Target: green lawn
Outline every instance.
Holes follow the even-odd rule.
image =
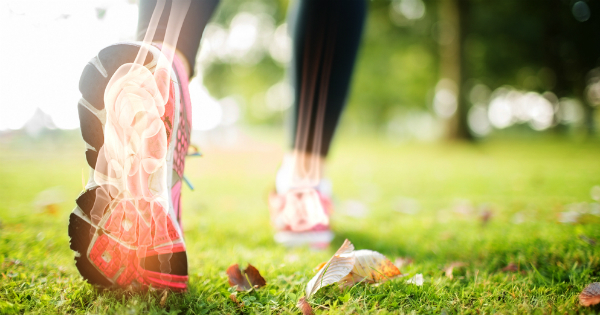
[[[336,207],[333,223],[337,235],[330,250],[318,252],[304,248],[288,250],[273,243],[266,205],[266,195],[272,187],[274,174],[282,155],[279,136],[270,131],[255,132],[236,147],[204,147],[204,157],[189,159],[186,173],[195,186],[195,192],[184,187],[184,227],[188,249],[190,280],[189,293],[169,294],[163,307],[160,292],[136,293],[98,291],[81,279],[74,265],[67,234],[68,216],[82,187],[82,169],[86,168],[82,142],[76,133],[53,134],[33,141],[3,136],[0,143],[0,313],[171,313],[176,314],[299,313],[295,305],[318,264],[328,259],[346,237],[359,249],[377,250],[393,260],[399,257],[411,258],[413,263],[400,269],[409,277],[421,272],[426,280],[422,287],[406,283],[406,278],[396,279],[377,286],[361,284],[341,291],[336,287],[324,288],[309,300],[317,313],[343,314],[354,313],[584,313],[598,313],[600,308],[585,308],[578,305],[577,295],[589,282],[600,281],[600,216],[586,215],[581,224],[559,224],[559,214],[575,203],[591,203],[590,188],[600,184],[600,142],[576,143],[542,137],[511,141],[498,139],[475,145],[459,144],[398,144],[381,138],[340,134],[328,166],[328,173],[334,184]],[[255,265],[267,280],[267,286],[257,291],[237,293],[241,306],[231,301],[225,270],[232,263]],[[35,201],[40,192],[51,188],[63,196],[55,215],[36,206]],[[467,266],[455,269],[453,279],[445,275],[444,268],[454,262],[463,262]],[[480,219],[483,212],[493,214],[487,225]],[[517,271],[502,271],[510,263],[515,263]]]

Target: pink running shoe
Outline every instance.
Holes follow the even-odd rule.
[[[104,105],[105,90],[114,73],[123,65],[134,61],[142,43],[130,42],[112,45],[103,49],[87,64],[80,78],[79,88],[82,94],[78,107],[82,136],[86,143],[86,158],[90,168],[90,179],[84,191],[76,200],[77,205],[70,216],[68,231],[71,240],[70,247],[75,253],[76,266],[81,274],[89,283],[108,288],[123,288],[133,290],[144,290],[150,287],[183,291],[187,290],[188,272],[186,249],[181,226],[181,210],[180,197],[185,157],[188,147],[191,128],[191,107],[188,89],[188,81],[182,64],[176,56],[171,69],[171,83],[168,101],[160,110],[153,109],[155,114],[151,120],[148,110],[134,110],[132,105]],[[144,63],[144,71],[149,74],[154,72],[161,52],[157,47],[151,47]],[[134,129],[141,120],[151,121],[150,128]],[[115,185],[115,178],[122,183]],[[146,89],[143,83],[139,90]]]
[[[330,197],[313,188],[296,188],[290,190],[283,194],[279,194],[275,191],[270,194],[269,199],[269,205],[272,223],[277,231],[274,237],[275,241],[285,246],[291,247],[305,245],[315,248],[322,249],[328,247],[334,235],[330,228],[330,218],[333,209]]]

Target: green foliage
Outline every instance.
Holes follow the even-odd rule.
[[[402,26],[395,26],[390,19],[390,1],[371,1],[369,5],[368,17],[354,76],[353,88],[350,92],[348,118],[352,123],[377,124],[386,121],[395,107],[405,107],[426,109],[430,102],[428,93],[437,81],[437,46],[433,37],[432,26],[435,21],[435,9],[427,7],[427,12],[424,18]],[[270,86],[286,78],[285,66],[274,62],[267,53],[257,65],[247,65],[224,62],[213,62],[204,72],[204,83],[212,94],[218,98],[236,94],[243,101],[247,122],[281,124],[281,114],[268,111],[265,107],[264,94]],[[286,22],[287,1],[223,1],[220,6],[213,21],[226,27],[235,14],[249,7],[249,4],[260,3],[271,13],[277,25]]]
[[[86,167],[80,140],[57,135],[39,140],[38,144],[15,138],[12,144],[0,144],[0,303],[0,313],[185,314],[297,314],[296,303],[318,264],[327,260],[346,237],[358,248],[377,250],[393,260],[397,257],[411,257],[415,262],[400,269],[409,277],[422,272],[426,281],[422,287],[406,284],[404,277],[376,286],[359,285],[341,291],[334,286],[322,289],[309,301],[317,313],[337,314],[441,313],[597,313],[599,309],[578,306],[577,295],[588,283],[600,280],[600,248],[580,236],[600,241],[600,231],[595,223],[574,225],[556,223],[558,215],[571,202],[591,202],[589,192],[600,176],[598,143],[568,143],[558,139],[538,138],[516,142],[499,139],[473,146],[456,143],[442,146],[422,145],[395,145],[382,138],[343,133],[328,166],[336,195],[336,212],[333,219],[336,237],[330,250],[322,252],[300,249],[287,250],[275,245],[264,199],[273,183],[275,170],[281,158],[274,132],[256,132],[249,136],[265,150],[206,148],[204,157],[187,160],[186,173],[197,189],[183,191],[184,223],[190,270],[190,291],[185,294],[169,294],[164,308],[160,306],[161,292],[134,293],[118,291],[99,291],[83,281],[75,268],[67,234],[68,215],[81,188],[82,169]],[[236,293],[237,304],[232,301],[225,270],[231,263],[249,263],[260,269],[268,284],[260,290]],[[58,186],[66,196],[56,217],[35,208],[32,203],[39,191]],[[363,219],[347,216],[346,200],[359,200],[370,209]],[[411,215],[397,211],[399,197],[416,199],[420,210]],[[444,276],[443,268],[455,260],[468,264],[451,279]],[[454,211],[457,198],[470,201],[475,208],[469,213]],[[492,210],[494,217],[484,226],[478,218],[482,206]],[[518,268],[517,272],[501,271],[512,261]]]
[[[435,21],[435,12],[428,6],[426,17],[404,26],[395,26],[390,19],[390,3],[386,1],[375,1],[369,3],[369,11],[364,34],[349,101],[349,111],[348,115],[352,121],[368,124],[379,124],[388,120],[396,108],[418,108],[426,110],[429,106],[431,96],[428,94],[435,85],[438,79],[437,66],[437,46],[433,37],[432,26]]]
[[[477,82],[483,83],[493,90],[504,85],[510,85],[518,89],[541,92],[552,91],[559,97],[576,97],[587,106],[585,113],[589,129],[593,125],[592,110],[583,95],[588,72],[599,65],[600,45],[596,39],[600,36],[600,19],[597,13],[600,6],[596,1],[585,1],[592,13],[588,21],[577,21],[572,12],[574,1],[557,0],[507,1],[456,0],[460,7],[459,14],[462,28],[454,31],[456,41],[460,37],[463,52],[461,70],[464,99],[468,102],[469,89]],[[439,79],[440,49],[440,28],[448,27],[439,23],[438,1],[425,1],[425,17],[414,20],[398,17],[393,8],[400,0],[389,1],[369,1],[368,17],[349,97],[345,119],[348,123],[379,127],[402,113],[418,110],[428,110],[432,102],[434,88]],[[219,98],[234,95],[243,103],[246,121],[253,123],[282,124],[283,119],[281,113],[270,111],[265,104],[265,92],[274,84],[286,78],[285,66],[273,61],[268,53],[255,65],[236,64],[221,61],[210,64],[204,71],[204,81],[213,95]],[[277,26],[285,22],[288,2],[280,0],[257,1],[223,1],[213,21],[226,27],[236,13],[243,11],[251,12],[259,7],[273,18]],[[464,105],[467,111],[471,104]]]

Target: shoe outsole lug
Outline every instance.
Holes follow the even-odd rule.
[[[160,273],[161,271],[160,267],[161,263],[160,262],[161,258],[170,260],[170,265],[171,269],[169,273],[172,275],[187,276],[188,274],[187,256],[186,252],[176,252],[178,253],[166,254],[162,254],[151,256],[145,257],[144,262],[144,269],[150,271]]]
[[[82,94],[83,98],[85,99],[97,109],[102,111],[104,108],[104,89],[98,87],[100,86],[105,87],[108,83],[110,77],[105,77],[98,69],[94,64],[98,62],[97,58],[93,64],[92,61],[86,65],[84,69],[80,78],[79,85],[79,89]]]
[[[102,123],[98,118],[98,117],[88,110],[87,108],[80,104],[77,105],[80,122],[80,127],[83,139],[90,145],[98,152],[104,143],[104,136],[103,132]],[[89,165],[94,167],[95,165]]]
[[[68,231],[70,238],[70,248],[79,254],[75,256],[76,266],[80,273],[90,284],[103,286],[104,287],[109,287],[113,285],[113,283],[98,271],[89,260],[87,256],[87,251],[93,237],[97,230],[90,224],[74,213],[73,212],[70,216]]]
[[[125,63],[133,63],[136,57],[140,47],[136,45],[123,43],[109,46],[101,50],[98,54],[98,58],[104,68],[105,69],[109,80],[114,73],[119,67]],[[151,54],[148,54],[144,63],[144,65],[150,64],[153,60]],[[117,54],[120,58],[114,58]]]
[[[91,217],[90,212],[93,207],[96,197],[96,191],[98,187],[97,187],[90,189],[80,194],[76,200],[76,203],[85,215],[89,218]]]
[[[87,149],[85,155],[86,153],[86,160],[89,166],[95,169],[98,157],[98,152],[93,150],[91,150]]]

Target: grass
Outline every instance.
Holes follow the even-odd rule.
[[[400,270],[409,277],[421,272],[426,280],[423,286],[408,285],[404,277],[378,285],[359,285],[341,291],[336,287],[324,288],[309,300],[315,312],[332,314],[365,313],[598,313],[600,309],[579,307],[577,296],[588,283],[600,280],[600,244],[600,227],[596,216],[590,216],[581,224],[558,224],[558,215],[574,203],[591,203],[590,188],[600,183],[600,143],[568,143],[560,139],[494,140],[475,145],[459,144],[398,144],[379,137],[340,135],[327,172],[334,183],[337,210],[333,218],[336,236],[331,249],[319,252],[303,248],[288,250],[274,244],[266,206],[266,195],[273,185],[273,176],[283,153],[273,133],[247,136],[239,147],[208,146],[204,148],[205,157],[188,160],[186,173],[195,186],[195,191],[184,188],[184,224],[189,258],[190,288],[187,294],[169,294],[161,307],[161,292],[134,293],[119,291],[100,291],[83,281],[75,268],[67,234],[68,216],[82,187],[83,143],[75,133],[56,133],[34,140],[3,136],[0,143],[0,313],[85,313],[202,314],[299,313],[295,305],[318,264],[328,259],[346,237],[359,249],[377,250],[393,260],[399,257],[410,258],[414,261]],[[243,306],[231,301],[225,270],[231,263],[250,263],[260,270],[268,284],[260,290],[236,293]],[[51,188],[55,197],[54,206],[44,208],[35,203],[40,193]],[[453,278],[445,276],[444,268],[454,262],[463,262],[467,266],[454,269]],[[481,218],[481,212],[493,214],[486,225]],[[510,263],[516,264],[517,271],[502,271]]]

